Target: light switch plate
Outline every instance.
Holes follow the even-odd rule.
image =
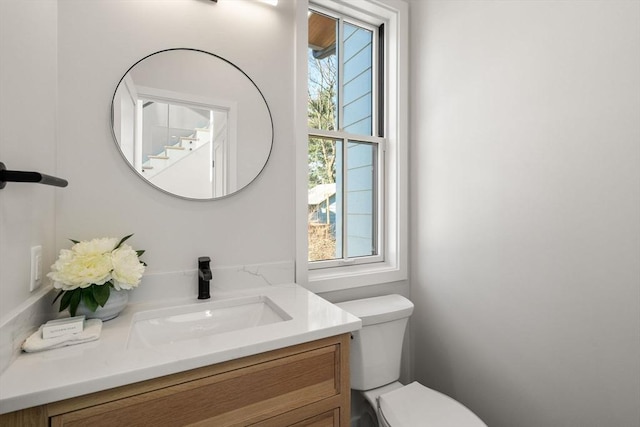
[[[29,288],[31,292],[41,286],[42,282],[42,246],[35,246],[31,248],[31,264],[30,283]]]

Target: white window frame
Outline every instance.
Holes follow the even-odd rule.
[[[296,55],[296,164],[296,282],[315,292],[325,292],[405,280],[408,276],[408,122],[408,4],[400,0],[302,0],[297,2]],[[380,169],[384,174],[382,182],[384,199],[381,203],[382,223],[379,239],[379,249],[382,256],[378,262],[360,264],[347,262],[328,268],[309,268],[308,253],[308,221],[307,200],[308,163],[307,143],[310,131],[307,126],[307,87],[308,11],[310,7],[333,11],[376,26],[385,23],[385,67],[384,71],[385,129],[384,159]],[[359,136],[351,140],[367,141]]]
[[[384,216],[384,158],[386,143],[385,137],[379,137],[378,120],[379,113],[378,106],[379,51],[378,22],[374,25],[371,20],[364,22],[326,8],[320,7],[314,1],[308,8],[319,13],[335,19],[338,25],[338,39],[341,44],[344,40],[344,24],[347,23],[369,31],[373,34],[372,47],[372,80],[371,125],[372,135],[352,134],[343,130],[344,118],[344,57],[344,50],[342,45],[337,48],[338,77],[339,89],[338,88],[337,118],[338,130],[331,131],[309,128],[308,133],[310,138],[317,137],[342,141],[343,162],[342,179],[342,208],[343,214],[342,235],[342,251],[343,257],[332,259],[308,262],[309,270],[343,267],[347,265],[370,264],[384,261],[384,229],[385,225]],[[346,217],[349,210],[346,194],[348,186],[348,146],[349,142],[362,142],[376,145],[376,179],[373,184],[375,193],[375,223],[373,231],[377,253],[371,255],[352,257],[348,257],[348,231]]]

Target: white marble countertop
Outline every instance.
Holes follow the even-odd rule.
[[[255,295],[268,296],[289,315],[292,319],[238,331],[221,333],[213,336],[179,341],[150,348],[134,348],[128,345],[133,316],[137,312],[185,304],[197,304],[198,300],[194,298],[148,303],[130,303],[118,317],[103,324],[101,336],[97,341],[36,353],[22,353],[0,376],[0,413],[5,413],[150,379],[285,347],[358,330],[362,321],[296,284],[286,284],[266,287],[212,293],[212,299],[205,302]]]

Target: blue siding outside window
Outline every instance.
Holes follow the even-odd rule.
[[[344,105],[343,114],[344,122],[343,129],[351,134],[372,135],[373,131],[372,111],[373,107],[372,91],[373,71],[373,35],[371,31],[345,22],[344,31],[343,101]],[[348,142],[346,203],[347,209],[345,213],[347,224],[347,257],[372,256],[375,246],[374,221],[374,172],[375,148],[369,144]]]
[[[374,254],[375,241],[374,222],[374,193],[375,177],[374,164],[377,153],[376,147],[368,143],[359,143],[349,142],[348,147],[347,187],[346,191],[347,203],[347,239],[348,257],[370,256]]]

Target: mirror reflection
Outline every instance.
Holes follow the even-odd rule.
[[[271,151],[273,132],[271,115],[263,95],[252,80],[234,64],[211,53],[190,49],[169,49],[149,55],[132,66],[117,85],[112,104],[112,122],[115,141],[123,157],[136,173],[152,185],[168,193],[187,199],[213,199],[227,196],[243,188],[255,179],[266,163]]]

